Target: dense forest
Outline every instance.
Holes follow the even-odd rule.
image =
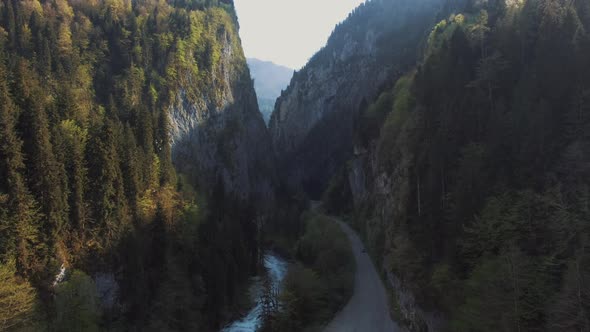
[[[464,9],[442,19],[425,39],[422,60],[362,111],[355,125],[355,157],[332,182],[324,198],[333,211],[352,212],[377,261],[383,265],[385,275],[394,274],[416,297],[417,301],[425,310],[442,312],[447,319],[438,328],[450,331],[588,331],[590,327],[589,177],[590,171],[590,1],[530,0],[526,1],[470,1]],[[354,180],[361,162],[370,192],[360,194]],[[406,321],[414,330],[426,329],[427,322],[396,312],[397,319]],[[357,208],[350,211],[353,199]]]
[[[172,164],[168,110],[180,88],[190,86],[193,90],[182,91],[190,96],[204,89],[215,91],[217,85],[204,83],[222,57],[219,38],[227,33],[237,35],[237,23],[232,1],[194,0],[165,1],[161,0],[5,0],[0,6],[0,330],[95,331],[99,329],[120,330],[210,330],[227,319],[247,277],[254,272],[258,258],[257,229],[254,209],[225,190],[221,182],[214,188],[199,188],[192,177],[177,173]],[[67,277],[58,276],[61,267]]]
[[[259,272],[264,247],[292,260],[281,290],[265,287],[262,331],[320,330],[348,301],[355,288],[353,254],[346,233],[328,216],[300,212],[321,195],[325,211],[340,215],[360,232],[390,294],[392,317],[411,331],[590,331],[590,0],[368,0],[334,30],[327,43],[293,79],[277,100],[268,132],[260,115],[250,73],[240,44],[237,17],[232,0],[0,0],[0,331],[216,331],[245,310],[248,278]]]

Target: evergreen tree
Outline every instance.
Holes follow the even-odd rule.
[[[29,99],[27,109],[24,113],[24,120],[31,126],[30,140],[26,144],[29,157],[27,161],[28,166],[30,187],[35,194],[46,219],[45,224],[46,230],[54,233],[54,236],[59,237],[68,220],[68,208],[66,187],[67,179],[63,165],[56,158],[51,140],[47,116],[44,109],[36,99]]]
[[[127,200],[129,201],[130,207],[135,216],[137,213],[137,201],[139,197],[141,185],[140,184],[140,163],[138,149],[134,133],[130,126],[127,124],[124,130],[124,158],[122,162],[122,171],[125,182],[125,189]]]
[[[8,194],[8,220],[2,222],[2,241],[7,244],[1,249],[16,256],[16,270],[20,275],[29,277],[36,282],[40,282],[47,267],[47,247],[45,246],[41,228],[42,224],[42,216],[37,203],[26,186],[23,176],[24,163],[21,150],[22,144],[15,131],[15,125],[16,107],[12,101],[8,89],[6,72],[4,66],[0,65],[0,170],[2,170],[2,186]]]
[[[63,151],[63,161],[65,165],[65,174],[67,174],[68,192],[69,218],[70,223],[73,228],[80,231],[84,231],[89,217],[87,209],[87,203],[85,198],[85,194],[87,183],[87,175],[88,171],[86,167],[85,153],[87,140],[87,131],[78,126],[73,120],[66,120],[61,123],[56,132],[60,139],[61,143],[60,147]]]
[[[115,138],[116,135],[113,120],[107,118],[101,129],[91,141],[93,148],[88,150],[92,161],[89,166],[91,179],[95,185],[90,195],[92,204],[95,226],[102,249],[108,249],[116,243],[125,227],[128,217],[127,215],[122,174],[119,164],[119,157],[117,153],[117,142]]]
[[[156,147],[161,164],[160,169],[160,183],[163,185],[175,183],[174,169],[172,163],[171,148],[170,131],[169,116],[166,110],[159,112],[159,116],[157,136]]]

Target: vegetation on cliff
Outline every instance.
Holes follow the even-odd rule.
[[[387,270],[395,273],[413,291],[423,308],[441,310],[449,318],[448,331],[580,331],[590,329],[590,295],[587,284],[590,279],[589,229],[590,117],[590,4],[586,1],[530,0],[471,2],[463,13],[454,14],[435,25],[428,39],[422,62],[363,112],[356,129],[355,142],[372,153],[364,165],[373,190],[357,207],[357,223]],[[341,186],[349,186],[349,181],[339,181]]]
[[[238,294],[241,283],[253,270],[257,259],[256,226],[252,224],[254,212],[235,200],[220,187],[209,198],[196,193],[210,191],[203,188],[192,189],[192,183],[177,175],[172,165],[169,117],[167,113],[181,88],[190,102],[205,89],[214,104],[224,77],[209,80],[223,55],[222,47],[228,40],[241,51],[232,1],[201,0],[116,0],[94,1],[62,0],[8,0],[0,2],[0,329],[67,330],[128,329],[183,330],[215,327],[226,318],[224,312]],[[98,279],[99,272],[113,275],[118,289],[116,302],[106,305],[96,292],[105,282]],[[67,266],[66,281],[54,285],[54,279],[61,265]],[[247,71],[244,55],[237,52],[232,60]]]
[[[319,199],[331,177],[353,154],[353,139],[354,127],[360,112],[368,103],[375,99],[384,88],[392,86],[400,74],[414,66],[421,51],[421,43],[430,28],[436,21],[436,15],[440,11],[441,0],[376,0],[365,2],[352,12],[347,19],[335,28],[325,47],[318,51],[302,69],[294,74],[291,83],[278,99],[270,123],[269,128],[277,156],[277,167],[287,185],[295,190],[303,190],[314,199]],[[454,5],[461,1],[448,1]]]

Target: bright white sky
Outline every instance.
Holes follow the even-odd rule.
[[[240,34],[246,56],[252,58],[266,60],[298,70],[305,65],[309,58],[325,45],[336,24],[344,20],[352,10],[365,1],[363,0],[234,0],[240,25]]]

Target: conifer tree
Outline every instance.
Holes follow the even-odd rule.
[[[142,169],[142,184],[143,186],[142,191],[151,188],[154,175],[157,171],[154,167],[154,135],[152,115],[146,107],[141,107],[139,115],[138,132],[138,144],[141,149],[141,162],[143,166]]]
[[[45,110],[36,99],[29,100],[29,107],[25,113],[25,121],[28,121],[31,127],[30,139],[28,150],[30,153],[28,161],[30,171],[29,180],[31,188],[37,197],[38,201],[42,207],[42,211],[46,219],[46,229],[59,236],[68,219],[68,209],[66,189],[65,185],[67,181],[63,165],[58,162],[54,153],[50,135],[49,126]]]
[[[88,218],[87,205],[85,198],[86,182],[87,173],[85,157],[85,149],[87,138],[87,131],[81,128],[72,120],[64,120],[60,125],[56,131],[57,135],[62,144],[58,147],[62,150],[65,170],[67,177],[68,191],[69,219],[71,227],[83,231]]]
[[[8,219],[3,224],[2,234],[3,242],[7,243],[3,249],[16,256],[16,269],[19,274],[32,278],[36,283],[40,281],[43,271],[46,267],[47,251],[41,231],[42,217],[37,203],[26,186],[23,177],[24,162],[21,150],[22,144],[15,131],[15,118],[16,108],[10,97],[7,85],[7,75],[4,67],[0,64],[0,170],[2,170],[2,187],[6,188],[8,195]]]
[[[160,112],[159,119],[157,136],[156,147],[161,164],[160,175],[160,181],[162,185],[169,184],[174,184],[175,181],[174,176],[174,169],[172,163],[171,148],[169,116],[165,110]]]
[[[137,214],[137,202],[140,192],[140,176],[139,172],[140,166],[140,162],[138,158],[138,149],[134,133],[129,124],[126,124],[124,131],[124,159],[122,162],[122,170],[125,182],[125,192],[133,214]]]
[[[93,159],[90,166],[92,182],[95,184],[91,194],[91,201],[93,205],[93,209],[95,228],[99,237],[98,241],[102,243],[103,249],[105,249],[116,243],[127,221],[123,179],[119,163],[119,157],[117,153],[117,143],[115,139],[116,135],[113,120],[107,118],[102,126],[98,135],[94,138],[92,144],[94,148],[89,151],[90,155]]]
[[[7,25],[7,30],[9,37],[9,46],[14,49],[16,45],[17,38],[16,37],[16,22],[14,12],[13,4],[11,0],[5,2],[5,5],[3,15],[3,20]]]
[[[44,95],[39,82],[28,61],[19,58],[16,68],[15,88],[18,92],[16,100],[17,104],[21,109],[19,126],[25,139],[23,149],[26,155],[26,180],[41,208],[44,216],[44,230],[48,233],[59,234],[62,227],[66,224],[68,209],[66,187],[67,181],[63,164],[59,163],[53,150],[53,144],[51,140],[50,126],[42,99]]]

